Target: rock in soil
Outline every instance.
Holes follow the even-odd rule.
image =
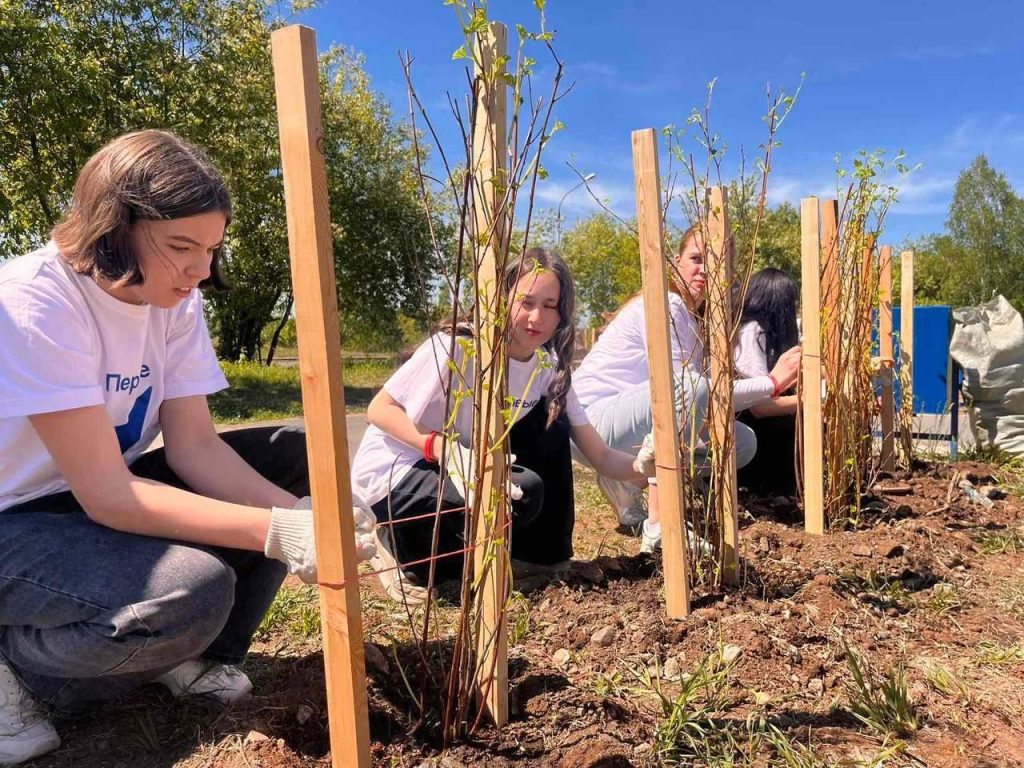
[[[591,643],[600,647],[607,647],[613,644],[618,631],[612,626],[606,626],[599,629],[592,634],[590,640]]]

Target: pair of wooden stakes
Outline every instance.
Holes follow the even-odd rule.
[[[371,766],[364,653],[351,497],[335,275],[323,149],[316,40],[312,29],[293,25],[273,32],[272,47],[305,420],[316,523],[325,670],[332,765],[365,768]],[[656,131],[647,128],[632,135],[644,300],[647,316],[653,414],[663,514],[663,554],[668,614],[678,619],[690,613],[683,519],[682,464],[674,404],[663,230]],[[508,691],[505,610],[510,591],[505,547],[483,573],[479,565],[480,632],[477,689],[481,705],[499,727],[508,721]],[[480,276],[485,313],[494,306],[499,279],[493,254],[507,229],[494,225],[502,213],[494,191],[495,171],[504,156],[507,88],[480,92],[473,146],[480,162],[478,182],[490,212],[477,210],[476,230],[493,233]],[[820,382],[820,262],[822,242],[830,259],[828,224],[820,230],[816,197],[802,202],[804,382]],[[726,445],[732,425],[732,387],[730,359],[732,315],[727,292],[709,305],[712,411],[710,429]],[[808,531],[824,532],[821,492],[821,402],[815,398],[804,398],[806,513]],[[707,270],[709,285],[732,285],[732,251],[725,189],[709,189]],[[723,572],[728,583],[739,576],[735,454],[727,459],[722,486]],[[881,249],[881,352],[883,360],[892,358],[891,249]],[[479,42],[484,68],[505,57],[507,32],[502,24],[492,24]],[[485,458],[483,498],[492,497],[487,488],[504,488],[500,464]],[[903,307],[912,307],[912,253],[903,255]],[[491,408],[485,434],[492,441],[504,432],[500,408]],[[506,517],[500,509],[489,522],[477,521],[477,542],[484,541]],[[903,350],[912,350],[912,312],[903,312]],[[482,364],[488,364],[496,342],[486,339]],[[892,461],[892,417],[890,393],[889,429],[884,428]]]

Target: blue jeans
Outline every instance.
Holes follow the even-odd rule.
[[[0,511],[0,655],[26,688],[41,702],[60,711],[75,711],[97,700],[120,696],[184,662],[199,657],[220,663],[237,664],[246,656],[253,635],[284,579],[286,566],[257,552],[204,546],[119,532],[90,521],[71,494],[61,492]],[[256,471],[296,495],[309,494],[304,431],[270,427],[227,432],[223,437]],[[168,466],[162,449],[143,455],[132,466],[133,474],[185,488]]]
[[[638,451],[643,440],[653,429],[649,382],[643,382],[624,389],[613,397],[609,397],[590,406],[587,413],[596,430],[610,447],[633,455]],[[683,461],[703,474],[710,472],[709,449],[704,424],[708,410],[709,392],[707,379],[703,377],[685,377],[675,379],[677,416],[684,440],[682,445],[690,447],[692,457],[684,450]],[[743,467],[751,461],[757,450],[757,437],[746,424],[735,422],[735,448],[738,467]],[[616,495],[628,501],[630,495],[635,492],[635,487],[625,482],[608,481],[608,485],[617,490]],[[572,456],[586,466],[586,460],[574,445]]]

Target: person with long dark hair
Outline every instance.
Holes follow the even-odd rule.
[[[752,379],[766,374],[773,369],[782,354],[799,344],[797,321],[798,288],[794,280],[783,271],[775,268],[765,268],[754,274],[748,284],[734,351],[734,361],[737,374],[744,379]],[[739,414],[738,419],[752,429],[757,439],[758,450],[749,462],[738,470],[739,484],[756,493],[789,495],[796,491],[795,462],[795,416],[797,408],[797,397],[792,389],[775,398],[753,405]]]
[[[472,358],[474,343],[470,327],[457,324],[427,338],[374,397],[367,411],[368,428],[355,456],[352,473],[353,490],[370,505],[378,521],[378,548],[373,564],[388,596],[409,604],[421,603],[429,597],[431,571],[436,582],[460,576],[463,567],[465,508],[470,505],[472,461],[466,454],[471,449],[475,403]],[[571,363],[575,340],[575,291],[570,270],[558,253],[532,247],[505,271],[504,284],[509,306],[507,397],[510,451],[517,457],[510,470],[511,554],[514,561],[557,568],[571,557],[574,517],[570,439],[600,472],[618,480],[641,482],[648,470],[631,454],[609,448],[590,423],[573,389]],[[441,455],[447,455],[447,467],[440,466]]]

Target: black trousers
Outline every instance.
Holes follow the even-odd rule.
[[[552,564],[572,557],[572,532],[574,524],[574,504],[568,420],[562,415],[550,428],[546,428],[547,404],[543,400],[510,431],[510,449],[517,459],[511,470],[511,482],[523,488],[523,498],[511,502],[511,553],[513,558],[537,563]],[[436,560],[435,575],[436,580],[456,579],[461,576],[464,558],[459,551],[466,548],[464,500],[449,478],[441,483],[438,465],[422,460],[412,467],[391,490],[389,496],[372,506],[379,523],[391,521],[396,558],[421,579],[427,579],[430,565],[419,561],[431,558],[437,501],[440,494],[442,514],[438,520],[438,556],[454,553]]]
[[[757,439],[757,450],[752,460],[745,466],[739,469],[737,475],[738,483],[754,493],[766,495],[792,495],[796,493],[795,455],[796,423],[795,417],[790,415],[761,418],[755,416],[748,410],[740,413],[736,418],[753,429]]]

